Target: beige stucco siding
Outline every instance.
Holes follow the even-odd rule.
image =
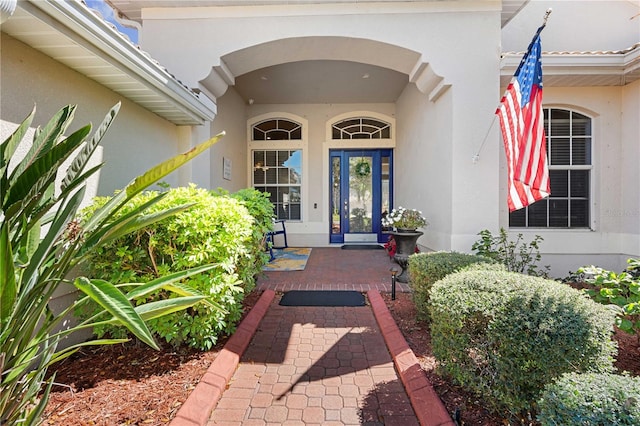
[[[122,187],[147,168],[178,153],[179,149],[176,126],[125,99],[104,87],[3,33],[1,40],[2,59],[0,73],[0,116],[3,140],[28,114],[35,104],[37,110],[34,125],[42,126],[62,107],[68,104],[78,104],[71,131],[89,123],[98,126],[111,107],[118,102],[123,103],[119,114],[103,141],[102,159],[107,165],[100,171],[100,179],[92,194],[107,195]],[[166,183],[177,184],[177,174],[165,178]]]

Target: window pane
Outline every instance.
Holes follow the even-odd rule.
[[[278,128],[281,129],[285,130],[290,131],[298,127],[298,123],[293,122],[288,120],[278,120]]]
[[[528,227],[547,227],[547,200],[545,199],[528,206]]]
[[[572,117],[572,136],[591,136],[591,119],[579,113],[573,112]]]
[[[265,182],[265,171],[264,173],[261,169],[258,169],[254,170],[254,175],[253,180],[254,178],[254,184],[257,185],[264,184]]]
[[[276,151],[266,151],[265,154],[265,165],[270,167],[274,167],[277,165],[276,158]]]
[[[290,157],[285,161],[287,162],[283,163],[286,167],[295,168],[300,168],[302,164],[302,151],[300,150],[295,150],[290,152]]]
[[[289,216],[288,219],[291,220],[301,220],[301,207],[299,203],[295,203],[290,206]]]
[[[286,166],[285,162],[289,159],[290,155],[289,151],[278,151],[277,154],[278,158],[277,163],[278,166]]]
[[[290,168],[290,173],[289,175],[290,183],[295,184],[301,184],[302,182],[301,176],[302,176],[301,168]]]
[[[570,111],[554,109],[552,109],[550,117],[551,119],[549,133],[550,136],[570,136]]]
[[[270,194],[269,198],[271,202],[275,204],[277,201],[278,192],[277,187],[273,186],[267,186],[266,188],[265,186],[266,192]]]
[[[264,151],[255,151],[253,152],[254,160],[254,166],[260,167],[264,165],[265,163],[265,158]]]
[[[572,155],[572,165],[591,165],[591,152],[590,142],[591,142],[589,138],[573,138]]]
[[[526,215],[527,209],[523,209],[525,208],[511,212],[509,216],[509,226],[512,227],[525,227],[526,225]]]
[[[589,194],[589,171],[585,170],[571,170],[571,197],[588,198]]]
[[[288,184],[290,183],[289,176],[289,169],[285,168],[279,168],[278,171],[278,184]]]
[[[551,195],[551,197],[567,197],[569,193],[568,188],[568,170],[550,170],[549,172]]]
[[[589,227],[589,204],[588,200],[571,200],[570,207],[571,205],[571,220],[570,227]]]
[[[267,169],[265,173],[265,182],[268,184],[277,184],[277,169],[274,167],[270,167],[272,168]]]
[[[272,130],[274,131],[269,131],[267,134],[267,139],[270,140],[289,140],[289,133],[285,131],[281,130]]]
[[[550,165],[570,165],[570,140],[567,138],[553,138],[550,140],[551,150],[551,157]]]
[[[292,140],[301,140],[302,138],[302,128],[300,127],[296,128],[298,129],[293,130],[290,134],[291,141]]]
[[[568,227],[568,200],[557,200],[553,199],[549,201],[549,227]]]

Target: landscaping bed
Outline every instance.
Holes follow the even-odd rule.
[[[169,423],[225,343],[221,340],[212,350],[207,352],[185,349],[175,349],[167,345],[159,352],[142,345],[130,344],[86,349],[58,365],[56,381],[66,386],[55,386],[45,414],[45,425],[119,425],[123,424],[162,425]],[[446,407],[452,413],[459,412],[461,424],[478,426],[504,424],[504,419],[486,411],[481,400],[434,374],[436,363],[432,354],[428,325],[416,320],[416,311],[410,294],[398,292],[396,300],[392,301],[389,294],[382,295],[394,319]],[[618,369],[629,371],[632,375],[640,376],[640,354],[637,337],[618,331],[619,355],[615,364]],[[258,299],[260,294],[254,291],[245,298],[245,314]]]

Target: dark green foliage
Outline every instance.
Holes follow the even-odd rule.
[[[246,188],[229,195],[233,198],[239,200],[247,209],[254,220],[252,227],[253,234],[247,246],[251,255],[240,259],[238,266],[241,281],[245,284],[245,290],[253,288],[256,276],[261,272],[262,268],[269,260],[269,256],[265,249],[265,235],[273,229],[274,208],[267,193],[250,188]],[[218,190],[218,195],[224,195],[228,193],[222,190]]]
[[[429,310],[428,306],[429,298],[429,293],[433,284],[447,275],[470,265],[478,263],[493,263],[494,261],[485,257],[455,252],[448,252],[443,251],[439,252],[423,253],[413,255],[409,257],[409,271],[413,293],[413,299],[417,309],[417,316],[419,320],[429,320]]]
[[[540,269],[538,263],[542,257],[539,251],[540,244],[543,240],[542,236],[537,235],[528,243],[525,242],[522,234],[518,234],[515,240],[510,240],[506,230],[501,228],[499,234],[495,236],[488,230],[483,230],[478,234],[481,238],[472,245],[472,249],[478,255],[487,257],[504,264],[509,271],[522,273],[535,276],[547,277],[549,266]]]
[[[610,374],[597,374],[593,373],[581,374],[570,373],[562,376],[558,381],[547,386],[539,402],[539,412],[538,419],[543,426],[594,426],[605,425],[636,426],[640,424],[640,378]]]
[[[93,252],[87,265],[92,275],[120,283],[127,283],[135,279],[149,280],[175,272],[205,264],[212,263],[218,265],[208,272],[191,277],[183,283],[206,295],[210,304],[201,304],[189,310],[172,314],[148,322],[152,331],[174,345],[185,343],[204,350],[210,349],[216,342],[219,336],[232,333],[241,315],[243,295],[254,288],[256,275],[269,258],[262,251],[260,243],[265,227],[266,217],[271,221],[270,211],[261,204],[269,203],[267,199],[247,191],[234,197],[221,193],[217,193],[192,187],[170,189],[156,207],[168,210],[175,205],[194,204],[190,209],[111,243]],[[125,335],[127,331],[108,323],[94,328],[98,336],[108,333],[113,336]],[[136,197],[131,208],[144,204],[158,195],[154,192],[147,192]],[[261,214],[258,223],[245,206],[249,205],[253,211]],[[104,203],[107,199],[97,199],[88,212]],[[151,298],[160,297],[159,292]]]
[[[585,281],[594,287],[584,291],[597,302],[603,304],[614,305],[619,308],[618,313],[619,313],[616,324],[620,329],[628,333],[640,335],[640,259],[635,259],[631,258],[627,260],[628,266],[626,270],[618,274],[614,272],[593,266],[583,267],[577,271],[580,276],[584,277]]]
[[[159,349],[144,321],[194,306],[205,297],[180,285],[179,281],[190,275],[207,270],[211,265],[145,283],[134,281],[130,284],[135,294],[142,295],[162,291],[167,297],[156,302],[132,305],[133,293],[125,293],[110,282],[77,275],[79,265],[86,260],[87,253],[105,243],[190,207],[185,204],[147,216],[145,210],[161,198],[156,198],[138,209],[129,209],[129,214],[117,223],[110,220],[131,198],[218,142],[222,134],[152,168],[133,180],[109,202],[80,219],[76,218],[87,182],[102,166],[89,167],[89,161],[119,111],[119,104],[112,108],[90,138],[91,126],[87,125],[66,136],[76,110],[75,106],[65,106],[42,128],[37,128],[31,141],[24,139],[35,115],[35,109],[0,146],[0,425],[32,425],[40,423],[55,376],[47,373],[50,366],[70,355],[83,346],[121,343],[119,339],[90,340],[59,349],[57,344],[71,334],[94,325],[99,319],[123,325],[142,342]],[[58,309],[50,305],[53,295],[60,289],[66,290],[75,288],[83,294],[74,307],[85,306],[91,299],[98,315],[78,324],[70,324],[67,318],[73,307]]]
[[[432,286],[430,301],[433,351],[440,365],[440,371],[461,385],[482,396],[488,407],[495,411],[506,411],[517,414],[531,409],[532,403],[538,399],[543,388],[563,373],[592,371],[601,372],[611,371],[616,344],[611,340],[615,312],[590,300],[580,292],[558,282],[511,272],[480,270],[461,272],[449,275]]]

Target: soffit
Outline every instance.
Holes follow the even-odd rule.
[[[640,42],[631,47],[620,51],[560,52],[542,52],[542,58],[544,87],[624,86],[640,79]],[[501,86],[507,86],[525,52],[511,52],[503,54],[501,69]]]
[[[2,24],[2,31],[95,81],[175,124],[182,125],[196,125],[213,119],[215,115],[213,106],[198,98],[196,94],[184,86],[156,62],[134,45],[125,37],[80,2],[20,1],[12,17]]]

